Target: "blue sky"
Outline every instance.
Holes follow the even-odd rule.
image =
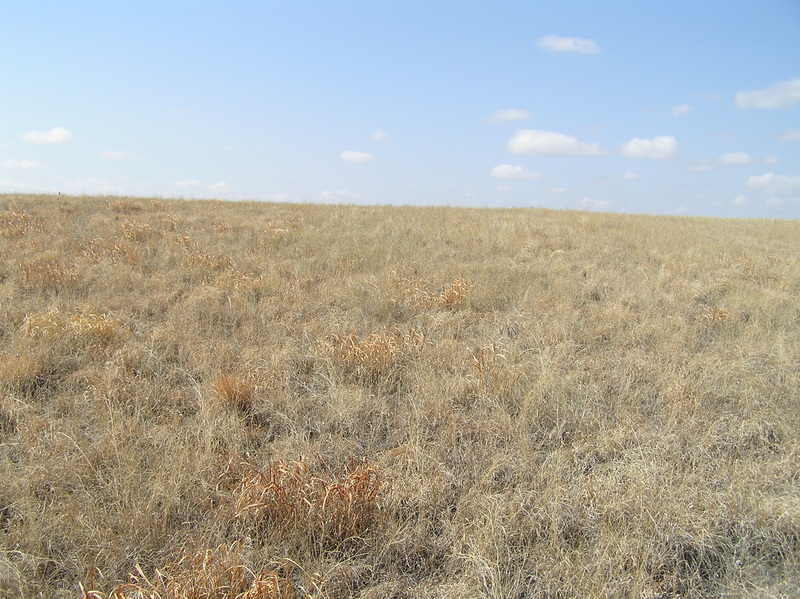
[[[538,207],[635,213],[800,218],[800,0],[636,1],[601,2],[342,0],[72,2],[31,0],[5,3],[0,12],[0,192],[49,192],[338,203]]]

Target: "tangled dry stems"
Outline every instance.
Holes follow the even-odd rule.
[[[241,544],[235,543],[231,546],[222,545],[215,550],[206,550],[182,556],[176,563],[167,565],[161,570],[157,569],[149,576],[144,573],[141,567],[137,567],[134,573],[129,574],[129,581],[116,586],[107,594],[94,589],[94,571],[87,586],[80,585],[85,599],[292,599],[309,596],[299,593],[293,582],[291,563],[285,562],[274,569],[253,573],[242,565]]]
[[[246,462],[235,467],[237,480],[232,491],[235,504],[234,519],[261,526],[270,526],[287,533],[303,535],[315,544],[326,547],[337,547],[349,539],[366,533],[375,520],[379,506],[378,498],[384,483],[377,470],[365,461],[350,460],[340,472],[332,472],[319,456],[314,459],[301,459],[290,462],[276,461],[265,473]]]

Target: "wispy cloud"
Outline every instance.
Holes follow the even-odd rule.
[[[730,152],[723,154],[715,159],[700,159],[692,161],[686,164],[686,169],[695,172],[704,172],[723,167],[731,167],[744,166],[756,164],[773,164],[777,161],[777,157],[771,156],[761,160],[758,159],[745,152]]]
[[[35,168],[40,168],[44,166],[38,161],[23,160],[19,160],[7,159],[4,163],[4,167],[17,170],[25,170]]]
[[[375,160],[374,156],[368,153],[357,151],[349,150],[341,152],[340,157],[343,161],[358,163],[371,162]]]
[[[73,190],[89,191],[96,193],[122,193],[121,189],[110,184],[106,181],[102,179],[94,177],[90,177],[85,179],[78,179],[66,181],[63,187]]]
[[[672,116],[683,116],[687,115],[691,112],[692,108],[689,104],[683,104],[682,105],[676,106],[671,109],[670,114]]]
[[[621,145],[621,152],[624,156],[639,158],[646,158],[662,160],[670,160],[676,157],[679,153],[678,142],[674,137],[668,136],[659,136],[651,139],[635,138]]]
[[[598,54],[602,52],[594,40],[571,37],[562,37],[551,35],[538,39],[538,46],[539,48],[547,51],[565,53],[592,54]]]
[[[775,137],[776,141],[785,142],[793,142],[800,141],[800,129],[794,129],[783,132]]]
[[[193,179],[184,179],[171,182],[171,186],[178,188],[184,189],[200,187],[202,185],[201,182]]]
[[[765,89],[738,92],[735,97],[735,105],[741,109],[773,109],[787,107],[800,102],[800,78],[779,82]]]
[[[609,153],[596,143],[584,143],[572,136],[550,131],[524,129],[517,132],[509,141],[507,147],[508,151],[514,154],[557,155],[570,155],[597,156]]]
[[[747,203],[747,197],[743,195],[737,195],[731,202],[731,204],[737,206],[741,206]]]
[[[525,109],[500,109],[489,117],[488,117],[486,121],[493,124],[523,120],[531,118],[529,111]]]
[[[753,164],[757,161],[746,152],[732,152],[730,153],[725,153],[717,160],[721,166],[740,166]]]
[[[362,194],[355,192],[351,192],[347,190],[332,191],[330,190],[325,190],[320,193],[318,197],[321,201],[330,203],[341,202],[358,199],[362,197]]]
[[[113,160],[118,160],[135,159],[136,157],[132,154],[126,151],[119,150],[117,151],[104,151],[100,153],[101,157]]]
[[[377,130],[372,134],[370,138],[374,141],[382,142],[388,140],[388,135],[386,131],[382,130]]]
[[[30,143],[41,144],[60,144],[68,142],[72,140],[74,136],[71,132],[61,127],[55,127],[49,131],[42,131],[34,130],[26,132],[21,137],[22,140]]]
[[[493,168],[491,171],[491,176],[496,178],[507,179],[538,180],[542,177],[542,173],[530,171],[519,165],[502,164]]]
[[[611,204],[611,202],[607,200],[599,200],[589,197],[585,197],[581,199],[581,208],[588,210],[600,210],[609,207]]]
[[[228,183],[224,181],[219,181],[219,182],[210,186],[209,189],[216,192],[226,192],[230,191],[230,187]]]
[[[25,183],[17,182],[5,179],[0,179],[0,189],[4,188],[9,189],[24,189],[28,187]]]
[[[771,172],[758,176],[750,176],[746,182],[747,186],[754,189],[760,189],[769,194],[778,195],[800,193],[800,176],[792,176],[778,175]]]
[[[622,179],[627,180],[633,180],[639,178],[639,174],[632,172],[625,172],[621,177]]]

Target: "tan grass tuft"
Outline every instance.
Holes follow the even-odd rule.
[[[373,524],[379,507],[378,500],[384,483],[377,469],[366,461],[350,460],[341,470],[333,472],[319,456],[313,459],[301,459],[289,462],[275,461],[265,473],[247,462],[233,466],[235,482],[233,489],[235,519],[296,534],[321,546],[336,547],[351,538],[365,534]]]
[[[290,562],[279,563],[273,568],[254,573],[245,566],[240,542],[229,545],[222,545],[215,550],[207,550],[183,556],[175,562],[154,570],[150,576],[146,575],[141,567],[137,566],[135,572],[130,574],[128,582],[118,585],[107,593],[95,590],[94,572],[90,573],[88,588],[80,585],[84,599],[294,599],[300,596],[292,580],[293,567]]]
[[[10,211],[12,212],[4,212],[0,213],[0,236],[8,238],[17,238],[23,236],[29,229],[32,226],[33,222],[29,214],[24,212]]]
[[[371,334],[360,340],[355,333],[344,335],[330,335],[327,346],[335,366],[348,376],[358,381],[370,383],[396,382],[404,365],[420,351],[425,344],[425,334],[413,327],[405,331],[398,328]]]
[[[395,274],[395,287],[400,303],[416,309],[458,309],[466,306],[470,297],[472,284],[468,277],[458,276],[448,285],[443,286],[439,293],[431,292],[423,281],[417,278],[407,278]]]
[[[43,258],[33,261],[24,263],[21,268],[21,274],[24,284],[30,288],[36,288],[49,291],[58,291],[71,286],[75,284],[77,277],[74,269],[65,267],[59,258]]]
[[[242,415],[248,416],[252,416],[254,409],[254,396],[255,386],[251,377],[235,375],[230,373],[222,372],[217,375],[212,383],[212,387],[217,397],[221,402],[225,406],[233,409]]]

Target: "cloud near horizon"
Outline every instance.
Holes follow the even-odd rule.
[[[171,184],[173,187],[182,188],[190,188],[202,186],[199,181],[192,179],[183,179],[181,180],[172,181]]]
[[[652,139],[634,138],[621,145],[621,153],[626,156],[637,158],[646,158],[662,160],[670,160],[676,157],[679,153],[678,142],[673,136],[658,136]]]
[[[29,131],[22,135],[21,139],[29,143],[42,144],[59,144],[68,142],[72,140],[74,136],[71,132],[61,127],[55,127],[49,131],[41,131],[35,130]]]
[[[588,210],[599,210],[604,209],[610,206],[611,202],[608,200],[599,200],[589,197],[582,198],[580,203],[582,208]]]
[[[556,155],[595,156],[605,155],[609,152],[595,143],[587,143],[581,142],[575,137],[555,132],[539,130],[521,129],[508,141],[507,150],[514,154]]]
[[[792,176],[778,175],[771,172],[758,176],[750,176],[746,182],[747,187],[755,189],[760,189],[769,194],[782,195],[800,193],[800,176]]]
[[[343,161],[358,163],[370,162],[375,161],[375,157],[368,153],[357,151],[349,150],[341,152],[340,157]]]
[[[519,165],[502,164],[493,168],[491,171],[491,176],[495,178],[508,179],[535,180],[542,178],[542,173],[530,171]]]
[[[742,91],[737,93],[734,100],[736,106],[741,109],[773,109],[791,106],[800,102],[800,78],[788,80],[779,82],[767,88],[760,90],[756,90]]]
[[[524,120],[531,118],[529,111],[525,109],[500,109],[490,116],[487,120],[488,123],[494,124]]]
[[[7,159],[4,163],[4,167],[13,169],[18,170],[25,170],[33,168],[39,168],[43,167],[43,164],[37,161],[21,160]]]
[[[562,37],[551,35],[539,39],[537,44],[539,48],[551,52],[566,53],[589,54],[598,54],[602,52],[594,40],[571,37]]]

